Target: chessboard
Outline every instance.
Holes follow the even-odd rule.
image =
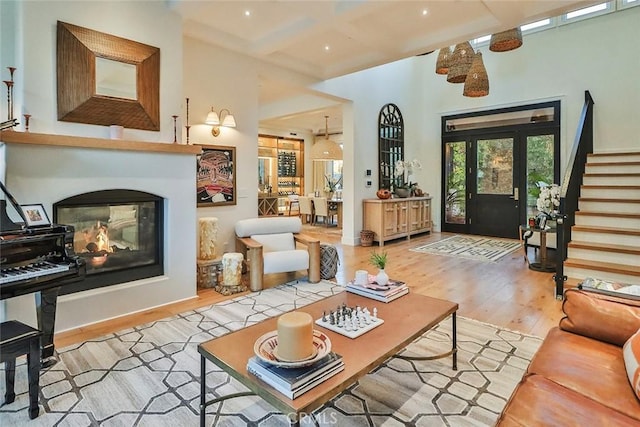
[[[358,337],[384,323],[384,320],[377,316],[377,308],[373,308],[372,313],[367,307],[363,308],[359,306],[353,307],[349,307],[344,304],[333,310],[323,313],[323,316],[315,321],[316,324],[330,330],[341,334],[353,339]]]

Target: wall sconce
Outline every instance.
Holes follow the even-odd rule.
[[[213,126],[211,132],[214,137],[219,136],[220,132],[220,126],[235,128],[236,124],[235,119],[228,109],[222,109],[219,114],[214,111],[212,106],[210,112],[209,112],[205,121],[205,124]],[[222,117],[222,121],[220,120]]]

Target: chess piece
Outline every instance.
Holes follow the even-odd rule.
[[[322,322],[326,322],[327,321],[326,316],[326,311],[323,311],[322,320]]]
[[[373,317],[376,321],[377,319],[377,308],[374,307],[373,312]]]

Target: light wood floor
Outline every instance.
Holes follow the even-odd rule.
[[[412,247],[449,237],[450,233],[434,233],[417,236],[408,241],[401,239],[386,244],[383,248],[390,256],[386,270],[390,277],[405,280],[413,292],[457,302],[459,307],[458,315],[498,325],[509,329],[543,337],[551,327],[556,326],[562,316],[561,301],[555,299],[552,273],[541,273],[528,269],[522,250],[518,250],[493,263],[482,262],[453,257],[432,255],[409,251]],[[55,343],[58,348],[120,330],[152,321],[237,296],[225,297],[210,289],[199,290],[197,298],[77,329],[55,335]],[[373,273],[377,270],[367,262],[372,250],[381,250],[375,243],[373,247],[345,246],[340,245],[340,234],[330,228],[305,226],[305,233],[336,246],[341,260],[336,278],[339,284],[354,278],[356,270],[365,269]],[[266,276],[266,288],[303,275],[288,274]]]

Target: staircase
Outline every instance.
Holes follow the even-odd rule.
[[[575,220],[564,266],[564,273],[570,280],[575,279],[579,281],[587,277],[619,282],[640,284],[640,153],[622,153],[588,154]]]

